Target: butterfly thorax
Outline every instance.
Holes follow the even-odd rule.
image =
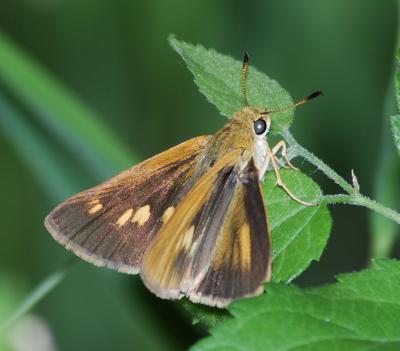
[[[257,135],[254,131],[254,123],[261,118],[264,111],[258,108],[245,107],[244,109],[236,113],[210,140],[204,152],[204,157],[200,162],[201,173],[205,172],[211,168],[216,162],[230,152],[237,149],[242,149],[241,157],[236,166],[242,169],[253,159],[256,167],[258,169],[260,178],[262,177],[265,171],[264,168],[267,156],[267,150],[269,149],[265,135]]]

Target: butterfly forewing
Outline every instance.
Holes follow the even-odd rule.
[[[241,171],[239,166],[241,150],[236,150],[225,156],[206,174],[198,182],[179,204],[173,217],[160,231],[146,253],[141,270],[142,277],[146,285],[161,298],[179,298],[182,294],[188,296],[191,300],[213,305],[223,306],[235,298],[257,294],[261,291],[260,284],[269,277],[269,237],[266,216],[259,185],[258,173],[252,161]]]
[[[171,218],[161,229],[157,237],[150,246],[146,253],[141,269],[141,275],[146,285],[159,296],[165,298],[178,298],[181,294],[180,286],[188,272],[188,266],[193,267],[190,263],[193,255],[188,255],[188,251],[198,251],[197,247],[202,240],[214,242],[216,233],[212,232],[208,232],[205,238],[200,232],[204,233],[207,229],[202,222],[206,219],[208,208],[212,203],[209,199],[213,198],[213,192],[219,192],[221,188],[221,175],[227,167],[231,169],[236,162],[239,151],[230,154],[226,156],[221,160],[208,172],[202,177],[185,197],[178,205],[174,214]],[[215,216],[207,218],[211,220],[215,220]],[[210,250],[206,256],[210,257]]]
[[[79,194],[67,200],[49,214],[45,222],[47,228],[54,238],[85,260],[100,266],[106,266],[129,273],[136,273],[142,260],[145,251],[164,221],[167,221],[174,211],[177,203],[191,187],[189,182],[201,153],[210,137],[202,136],[188,141],[170,149],[114,177],[100,185]]]

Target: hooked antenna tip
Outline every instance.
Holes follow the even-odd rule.
[[[318,91],[314,92],[308,96],[307,95],[306,100],[310,100],[316,98],[316,97],[324,95],[322,91]]]
[[[248,64],[249,60],[249,56],[247,52],[244,53],[243,64]]]

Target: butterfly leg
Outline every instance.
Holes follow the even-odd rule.
[[[300,199],[291,192],[287,187],[283,181],[280,174],[279,167],[277,162],[277,158],[272,151],[276,148],[274,147],[274,148],[269,150],[268,152],[267,159],[267,164],[271,163],[273,167],[277,181],[276,184],[284,189],[289,196],[294,200],[306,206],[313,206],[318,204],[316,203],[311,203],[304,201]]]
[[[274,156],[275,160],[277,160],[276,154],[277,154],[279,150],[281,150],[281,154],[286,162],[286,165],[282,166],[286,168],[291,168],[294,170],[299,171],[299,169],[292,164],[288,158],[287,153],[287,145],[285,141],[283,140],[281,140],[273,147],[271,151]]]

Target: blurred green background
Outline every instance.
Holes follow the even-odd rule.
[[[350,170],[355,169],[363,193],[379,199],[387,205],[399,210],[399,161],[395,157],[387,117],[394,112],[394,97],[392,91],[393,57],[397,42],[398,6],[396,1],[352,0],[299,1],[277,0],[260,2],[156,0],[152,1],[0,0],[0,195],[0,324],[37,284],[67,264],[71,255],[54,241],[43,227],[43,218],[59,201],[116,173],[147,157],[194,136],[214,132],[226,122],[196,89],[189,71],[167,43],[167,36],[172,32],[180,39],[210,47],[240,59],[244,50],[250,53],[251,63],[279,82],[296,100],[316,90],[323,90],[326,96],[298,110],[292,132],[300,142],[350,181]],[[199,327],[192,327],[190,318],[179,304],[159,300],[145,291],[138,277],[125,276],[84,263],[75,264],[59,286],[11,329],[7,342],[0,343],[0,350],[33,350],[33,339],[42,343],[38,350],[183,350],[206,333]],[[366,266],[371,255],[397,255],[391,244],[397,228],[360,207],[332,207],[334,226],[328,246],[320,262],[314,264],[297,282],[305,287],[333,281],[335,274],[360,269]],[[315,178],[327,193],[339,192],[338,188],[309,166],[297,160],[297,165]]]

